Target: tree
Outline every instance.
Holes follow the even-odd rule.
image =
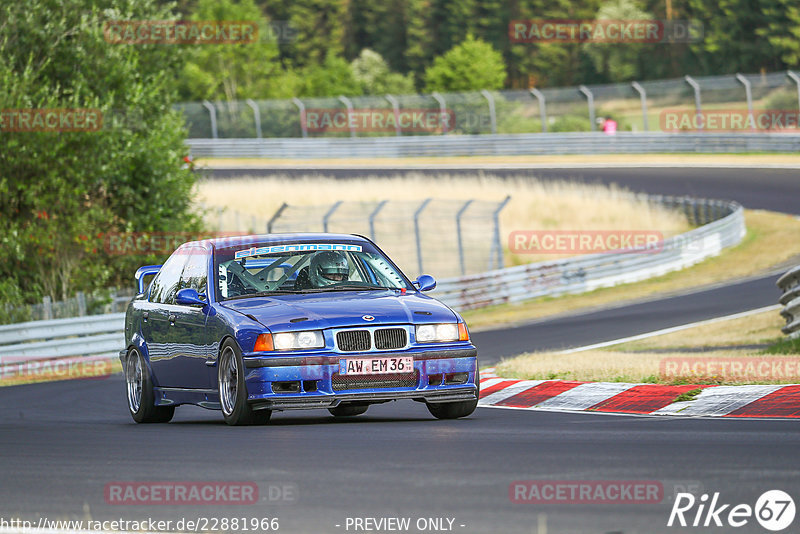
[[[388,93],[407,94],[414,92],[413,78],[397,73],[391,72],[386,62],[378,53],[368,49],[364,49],[359,56],[350,64],[354,76],[364,94],[384,94]]]
[[[502,56],[487,43],[469,34],[464,41],[436,59],[431,67],[425,70],[425,85],[427,91],[468,91],[486,89],[501,89],[506,76],[505,67]]]
[[[288,11],[290,24],[296,32],[296,38],[286,46],[287,55],[293,65],[297,67],[305,67],[315,65],[321,65],[332,55],[341,56],[343,52],[343,40],[344,30],[342,22],[345,18],[345,6],[343,0],[297,0],[290,3]]]
[[[321,65],[312,64],[301,71],[303,83],[300,96],[315,97],[322,97],[344,95],[361,95],[361,87],[356,79],[350,66],[347,61],[333,53],[329,53]]]
[[[601,73],[606,81],[618,82],[631,80],[638,77],[638,59],[647,45],[626,42],[612,43],[603,43],[589,42],[584,47],[584,51],[592,60],[596,70]],[[596,20],[652,20],[653,16],[641,9],[635,0],[608,0],[597,12]]]
[[[287,98],[296,95],[298,82],[292,72],[284,70],[279,60],[278,46],[270,31],[268,21],[252,0],[235,1],[231,0],[200,0],[196,9],[191,16],[191,20],[246,21],[258,21],[259,35],[256,42],[235,44],[205,44],[191,47],[180,85],[181,97],[185,100],[232,100],[276,98]]]
[[[181,70],[183,53],[178,46],[111,44],[103,36],[103,22],[123,20],[167,20],[175,17],[151,0],[116,0],[113,5],[99,5],[95,0],[7,0],[0,7],[0,110],[94,109],[103,120],[100,129],[87,131],[11,131],[0,126],[0,259],[0,277],[5,295],[15,294],[12,285],[20,289],[19,298],[35,299],[44,294],[61,299],[78,290],[90,290],[112,284],[132,284],[133,268],[142,261],[154,261],[161,258],[133,258],[108,255],[103,249],[104,233],[127,231],[182,231],[200,227],[191,205],[194,176],[180,167],[186,151],[183,117],[171,109],[175,96],[175,80]]]

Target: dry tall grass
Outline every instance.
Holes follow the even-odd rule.
[[[222,207],[268,219],[283,202],[296,206],[329,205],[336,201],[376,201],[386,199],[397,201],[410,201],[424,198],[501,201],[508,194],[512,199],[501,214],[501,237],[504,241],[510,232],[516,230],[660,230],[666,237],[688,230],[688,224],[683,216],[633,198],[628,191],[621,188],[562,181],[554,182],[537,180],[525,177],[503,178],[481,173],[470,176],[441,174],[434,178],[411,172],[390,178],[374,177],[343,179],[313,175],[299,177],[280,176],[265,178],[246,178],[227,180],[205,180],[199,183],[196,200],[208,206]],[[544,258],[525,255],[510,259],[509,263],[526,263]]]

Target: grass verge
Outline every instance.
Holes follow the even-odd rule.
[[[551,379],[591,381],[670,384],[725,385],[754,384],[787,384],[800,382],[800,344],[790,343],[779,337],[783,319],[776,310],[705,325],[602,349],[571,353],[547,352],[524,354],[497,364],[496,372],[499,376],[534,380]]]

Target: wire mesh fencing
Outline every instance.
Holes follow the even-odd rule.
[[[800,76],[791,70],[785,72],[701,77],[561,88],[536,88],[525,90],[487,91],[417,95],[382,95],[274,100],[186,103],[175,106],[185,114],[190,139],[335,138],[434,135],[584,132],[599,130],[604,118],[613,118],[618,124],[618,130],[638,132],[676,130],[665,125],[664,114],[668,112],[737,111],[779,110],[788,114],[800,112]]]
[[[223,233],[264,233],[325,232],[363,235],[373,241],[411,277],[425,273],[440,277],[451,277],[482,272],[504,267],[504,252],[500,236],[499,214],[511,198],[498,202],[475,200],[455,200],[426,198],[414,202],[386,200],[363,202],[338,201],[325,205],[298,206],[283,204],[269,220],[229,210],[217,208],[205,209],[207,224]]]

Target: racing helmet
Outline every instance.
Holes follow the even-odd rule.
[[[314,287],[325,287],[343,281],[347,281],[349,277],[349,268],[346,257],[342,253],[335,251],[323,251],[315,254],[311,261],[309,269],[309,280]]]

